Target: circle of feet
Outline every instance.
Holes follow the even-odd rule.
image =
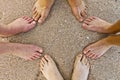
[[[5,37],[11,36],[22,32],[26,32],[34,28],[37,22],[41,24],[45,21],[49,13],[51,8],[54,3],[54,0],[37,0],[33,8],[33,18],[30,18],[25,16],[21,18],[19,18],[13,22],[7,25],[8,28],[9,26],[10,28],[10,30],[8,29],[9,30],[5,29],[9,32],[3,32],[0,36]],[[89,72],[90,66],[90,64],[88,60],[87,61],[87,57],[89,57],[93,59],[96,59],[102,56],[106,51],[112,47],[113,46],[107,43],[106,44],[106,40],[108,40],[108,38],[99,41],[86,47],[83,51],[82,53],[77,54],[74,64],[73,68],[74,67],[72,76],[72,80],[87,80]],[[86,19],[85,19],[87,15],[85,3],[81,0],[75,0],[79,2],[76,3],[72,0],[68,0],[69,3],[71,7],[73,14],[79,22],[83,22],[82,28],[93,31],[96,31],[102,33],[114,33],[119,31],[113,30],[115,31],[108,30],[110,29],[112,25],[109,23],[97,17],[93,16]],[[35,45],[31,45],[17,44],[13,43],[15,44],[9,43],[11,44],[8,44],[13,46],[11,47],[15,49],[10,53],[14,53],[14,55],[18,56],[27,60],[34,60],[40,58],[43,52],[43,49]],[[53,59],[48,55],[45,55],[41,58],[40,63],[40,70],[46,78],[48,80],[64,80],[55,63]],[[5,45],[7,44],[1,43],[1,45]],[[5,28],[6,26],[5,25],[1,25]],[[112,38],[110,37],[109,37],[110,40]],[[119,38],[117,37],[115,36],[115,38]],[[20,49],[21,51],[22,49],[22,53],[21,53]],[[118,22],[119,24],[120,22],[120,21]],[[51,75],[49,74],[50,72],[51,74]],[[102,22],[102,26],[101,24]],[[20,50],[18,50],[19,48]],[[12,32],[13,31],[15,32]]]

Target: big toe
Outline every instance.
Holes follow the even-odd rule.
[[[43,12],[40,17],[38,21],[41,25],[43,22],[44,22],[48,15],[49,11],[48,12],[47,10]]]
[[[36,23],[37,22],[33,21],[26,26],[25,27],[23,31],[24,32],[26,32],[34,28],[36,24]]]

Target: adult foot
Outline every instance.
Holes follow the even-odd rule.
[[[108,43],[106,39],[103,39],[99,41],[90,45],[83,50],[83,53],[88,57],[93,58],[91,59],[96,59],[102,56],[106,51],[112,47],[112,45]]]
[[[111,27],[112,24],[109,23],[97,17],[91,16],[93,17],[90,17],[84,21],[83,25],[81,26],[84,28],[88,30],[94,31],[102,33],[111,33],[107,30]]]
[[[87,80],[89,72],[90,66],[89,62],[85,56],[86,55],[80,54],[77,56],[76,55],[76,60],[75,60],[73,73],[72,78],[72,80]]]
[[[63,78],[57,68],[55,63],[49,55],[46,55],[41,59],[40,64],[40,69],[43,74],[47,80],[63,80]]]
[[[84,1],[80,0],[68,0],[69,3],[71,7],[72,11],[74,15],[77,19],[77,20],[81,22],[87,17],[87,13],[86,8]]]
[[[39,22],[41,24],[44,22],[47,17],[54,2],[54,0],[37,0],[37,1],[34,6],[33,9],[33,18],[34,20]]]
[[[11,23],[7,25],[4,25],[0,26],[0,30],[1,28],[0,33],[1,38],[2,37],[6,37],[14,35],[19,33],[26,32],[34,28],[36,24],[36,22],[32,19],[28,17],[24,16],[26,17],[19,18],[14,21]]]
[[[7,53],[12,54],[25,59],[26,60],[34,60],[40,57],[41,56],[43,51],[42,48],[38,47],[39,46],[25,44],[13,43],[0,43],[0,54],[3,53]]]

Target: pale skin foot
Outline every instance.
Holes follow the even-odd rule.
[[[87,80],[88,78],[88,77],[90,66],[89,62],[85,56],[86,55],[80,54],[77,56],[76,55],[76,59],[74,64],[74,68],[72,76],[72,80]]]
[[[63,80],[63,78],[57,68],[55,63],[52,58],[48,55],[46,55],[41,59],[40,64],[40,69],[43,74],[47,80]]]
[[[40,56],[41,56],[43,51],[42,48],[38,47],[39,46],[25,44],[13,43],[0,43],[0,54],[6,54],[6,53],[15,55],[22,58],[26,60],[34,60],[40,58]]]
[[[111,33],[107,30],[111,27],[112,24],[105,21],[97,17],[91,16],[93,17],[90,17],[84,21],[83,25],[82,26],[83,28],[89,30],[98,32],[103,33]]]
[[[88,57],[93,58],[91,59],[96,59],[100,57],[107,51],[109,50],[107,49],[109,49],[113,46],[107,42],[106,39],[103,39],[99,41],[90,45],[83,50],[83,53]]]
[[[0,36],[3,37],[8,37],[19,33],[26,32],[34,28],[36,24],[36,22],[32,19],[28,17],[24,16],[24,17],[16,19],[16,20],[7,25],[0,25]]]
[[[34,20],[39,22],[41,24],[44,22],[47,17],[54,2],[54,0],[37,0],[37,1],[34,6],[33,9],[33,18]]]
[[[71,7],[73,13],[77,20],[81,22],[87,17],[87,13],[86,8],[84,1],[80,0],[68,0],[69,3]]]

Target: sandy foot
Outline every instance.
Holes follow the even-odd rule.
[[[47,80],[63,80],[63,78],[57,68],[55,63],[49,55],[46,55],[41,59],[40,64],[40,69],[43,74]]]
[[[83,54],[78,54],[80,55],[76,56],[76,60],[75,60],[73,73],[72,78],[72,80],[87,80],[89,72],[90,66],[90,65],[87,59]]]
[[[107,42],[105,39],[103,39],[99,41],[90,45],[83,50],[85,51],[83,51],[85,55],[93,59],[96,59],[102,56],[106,51],[112,47],[113,46],[108,43]]]
[[[34,6],[33,9],[33,18],[34,20],[39,22],[41,24],[44,22],[47,17],[54,2],[54,0],[37,0],[37,1]]]
[[[77,20],[81,22],[87,17],[87,13],[86,8],[84,1],[80,0],[68,0],[69,3],[71,7],[72,11],[74,15],[77,19]]]
[[[28,17],[24,16],[24,17],[16,19],[16,20],[7,25],[0,26],[0,36],[2,37],[6,37],[14,35],[19,33],[26,32],[34,28],[36,24],[36,22],[32,19]]]
[[[25,44],[13,43],[0,43],[0,54],[9,53],[17,56],[22,58],[26,60],[33,60],[37,59],[41,56],[43,51],[42,48],[38,47],[39,46]]]
[[[93,17],[90,17],[84,21],[84,22],[82,26],[84,28],[88,30],[94,31],[102,33],[110,33],[108,30],[108,28],[110,28],[112,24],[109,23],[97,17],[91,16]]]

